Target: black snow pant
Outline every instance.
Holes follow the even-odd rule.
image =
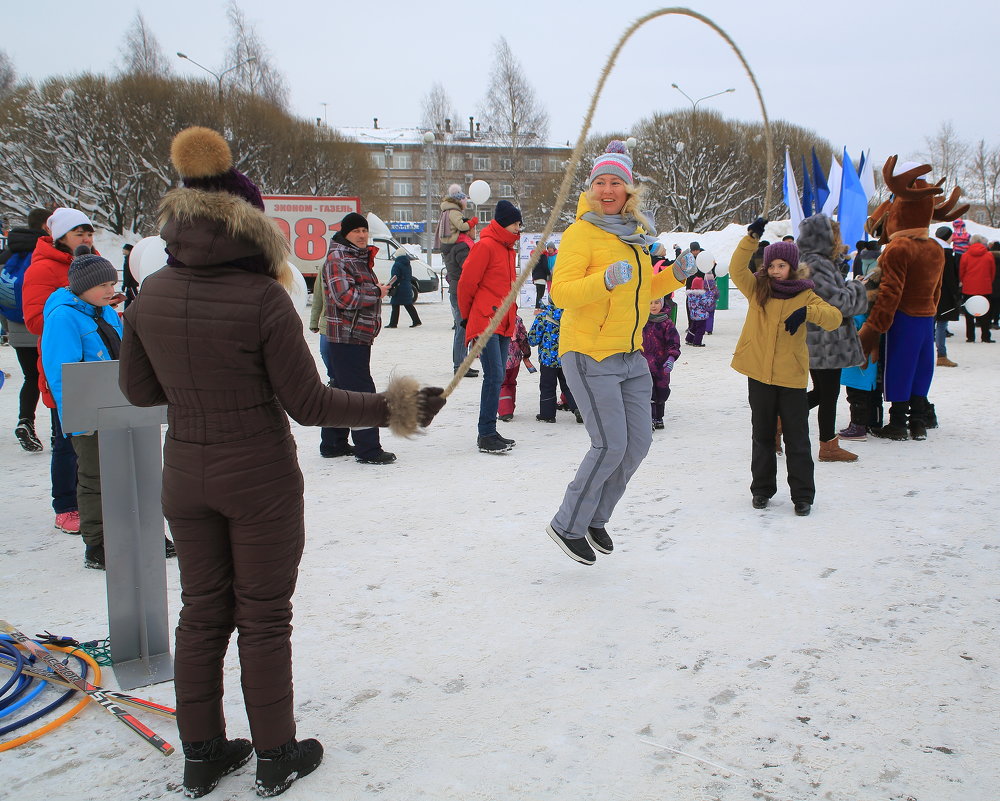
[[[767,384],[748,378],[748,396],[752,420],[751,495],[772,498],[777,491],[775,440],[777,418],[781,417],[788,481],[792,501],[805,501],[812,504],[815,496],[814,471],[808,428],[808,405],[805,389],[791,388]]]

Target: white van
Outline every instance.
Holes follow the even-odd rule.
[[[385,283],[389,280],[393,263],[398,251],[411,252],[393,238],[391,231],[377,215],[369,212],[367,218],[369,224],[370,244],[378,248],[375,258],[374,270],[380,282]],[[421,292],[426,293],[436,292],[439,287],[439,275],[424,260],[414,257],[410,261],[413,278],[414,296]]]

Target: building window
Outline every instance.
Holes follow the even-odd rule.
[[[513,160],[509,158],[499,158],[499,167],[500,171],[511,172],[513,168]]]
[[[380,152],[372,152],[371,155],[372,160],[376,168],[384,169],[386,165],[385,158],[385,154]]]
[[[526,159],[526,170],[529,172],[539,172],[541,169],[541,159],[535,158]]]
[[[403,153],[395,153],[393,159],[393,169],[404,169],[408,170],[413,168],[413,158],[411,154]]]
[[[549,161],[549,171],[554,172],[562,172],[564,169],[564,164],[563,160],[558,158],[550,157],[548,161]]]
[[[477,215],[481,224],[485,224],[490,222],[493,218],[493,209],[480,208]]]
[[[530,185],[523,185],[521,195],[522,199],[531,197],[533,194],[533,187]]]
[[[420,168],[425,170],[429,168],[433,169],[435,165],[434,164],[434,159],[430,156],[426,154],[421,154],[419,161]]]
[[[489,157],[478,156],[474,156],[472,160],[473,162],[473,170],[486,171],[490,170],[490,161]]]
[[[394,181],[393,188],[393,195],[399,197],[408,197],[413,196],[413,183],[409,181]]]
[[[453,155],[448,157],[448,169],[459,171],[465,169],[465,157]]]
[[[499,189],[499,194],[501,198],[513,198],[514,196],[513,186],[510,184],[500,184]]]
[[[394,210],[394,220],[401,222],[409,222],[413,221],[412,210],[407,208],[398,208]]]

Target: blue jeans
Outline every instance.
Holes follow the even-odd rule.
[[[56,515],[78,510],[77,493],[77,457],[70,438],[63,435],[58,414],[55,409],[51,409],[51,455],[50,470],[52,490],[52,507]]]
[[[934,335],[935,339],[936,353],[937,357],[947,357],[946,339],[948,330],[948,320],[935,320],[935,330]]]
[[[493,333],[479,357],[483,368],[478,434],[482,436],[488,436],[497,434],[496,423],[501,386],[505,375],[505,368],[510,339]]]
[[[465,336],[466,332],[461,323],[461,316],[458,305],[457,298],[457,285],[449,284],[449,298],[451,306],[455,328],[453,334],[453,371],[457,369],[467,355],[468,349],[465,343]]]

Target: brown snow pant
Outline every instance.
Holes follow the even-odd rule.
[[[183,742],[204,742],[226,731],[223,707],[223,663],[232,630],[237,629],[243,696],[254,746],[259,750],[280,747],[295,736],[291,658],[291,601],[304,542],[303,482],[292,437],[286,429],[237,442],[208,445],[184,443],[167,438],[164,450],[163,505],[177,551],[182,593],[174,663],[178,729]]]

